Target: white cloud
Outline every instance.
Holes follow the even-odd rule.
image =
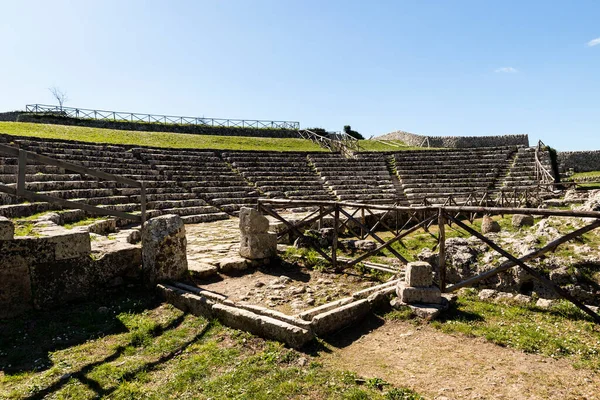
[[[598,45],[600,45],[600,37],[595,39],[594,39],[588,42],[587,45],[588,47],[592,47]]]
[[[519,71],[515,68],[511,67],[502,67],[495,70],[496,73],[516,73]]]

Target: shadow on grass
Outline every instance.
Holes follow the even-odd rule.
[[[119,346],[114,353],[107,357],[94,363],[88,364],[75,372],[61,377],[58,381],[28,397],[27,400],[40,400],[53,393],[59,390],[72,379],[78,380],[96,393],[98,398],[108,396],[118,389],[119,385],[109,388],[105,388],[97,381],[88,377],[87,374],[100,365],[116,360],[123,354],[127,347],[133,344],[134,339],[126,345]],[[128,372],[121,377],[120,382],[126,382],[135,379],[138,374],[154,371],[161,365],[167,362],[183,352],[188,347],[203,337],[213,326],[212,322],[208,322],[203,329],[189,340],[183,343],[175,349],[163,355],[154,361],[143,364],[134,370]],[[168,331],[176,328],[183,322],[185,315],[182,315],[164,327],[159,327],[152,332],[152,337],[157,337]]]
[[[437,320],[440,322],[456,321],[463,322],[480,322],[485,320],[484,316],[478,313],[469,311],[459,308],[459,304],[455,302],[450,304],[449,309],[441,313]]]
[[[156,308],[161,302],[157,297],[140,287],[105,292],[84,302],[65,305],[58,309],[46,311],[34,311],[13,319],[0,320],[0,369],[7,374],[17,374],[23,372],[43,371],[51,367],[52,363],[49,356],[52,352],[76,346],[98,337],[127,332],[126,328],[117,317],[118,313],[127,312],[138,313],[144,310]]]

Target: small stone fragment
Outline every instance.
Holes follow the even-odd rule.
[[[482,222],[481,231],[483,234],[492,233],[496,233],[501,231],[501,228],[498,222],[493,220],[490,216],[486,215],[485,215]]]
[[[529,215],[521,214],[514,214],[512,218],[512,226],[516,228],[520,228],[526,226],[533,226],[534,222],[534,220],[533,216]]]

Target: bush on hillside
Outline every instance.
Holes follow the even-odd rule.
[[[344,132],[349,135],[359,140],[364,140],[364,139],[363,135],[356,131],[352,130],[350,125],[345,125],[344,128]]]

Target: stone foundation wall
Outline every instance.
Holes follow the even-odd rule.
[[[141,249],[137,246],[124,244],[110,252],[92,257],[90,237],[88,231],[78,230],[71,232],[62,231],[47,237],[0,237],[0,318],[10,318],[32,309],[45,309],[86,297],[98,289],[109,285],[118,277],[139,278],[141,259]]]
[[[600,150],[594,150],[592,151],[577,151],[557,152],[557,159],[560,171],[565,171],[572,169],[577,172],[600,171]]]
[[[508,146],[529,146],[528,134],[490,136],[435,136],[419,135],[402,131],[396,131],[379,137],[376,139],[387,140],[399,140],[410,146],[421,146],[428,138],[429,147],[452,148],[468,148],[485,147]],[[427,148],[427,142],[423,145]]]
[[[291,129],[261,128],[202,126],[183,124],[168,124],[116,121],[102,121],[87,119],[82,119],[46,114],[24,113],[20,113],[17,117],[16,121],[21,122],[67,125],[111,129],[137,131],[166,132],[192,134],[226,136],[243,136],[256,137],[279,138],[299,138],[297,130]]]

